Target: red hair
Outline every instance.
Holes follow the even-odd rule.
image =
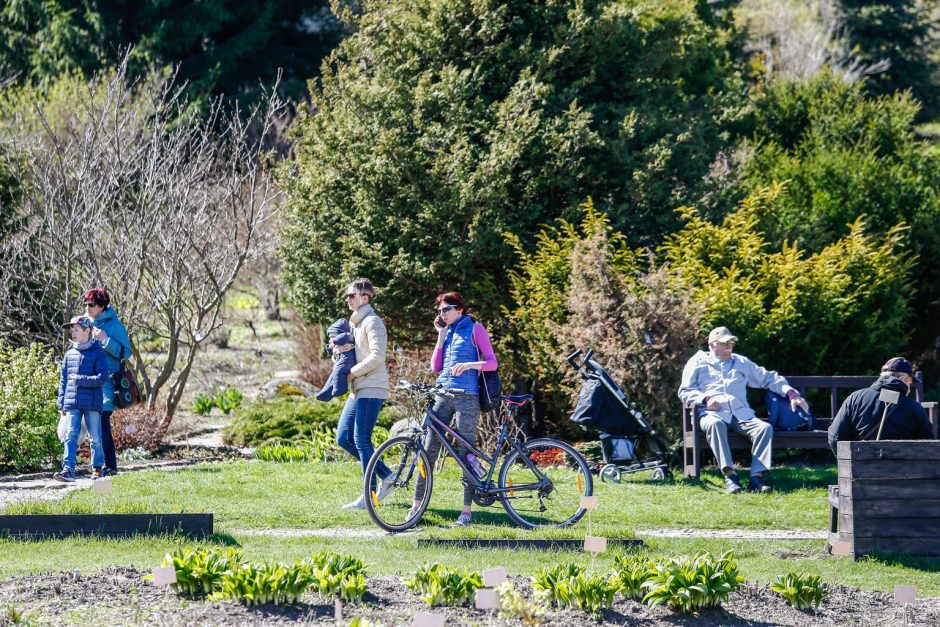
[[[104,309],[108,308],[110,301],[109,293],[104,289],[100,288],[93,288],[86,292],[83,298],[83,303],[91,303]]]
[[[459,292],[448,292],[438,295],[435,301],[435,308],[439,308],[444,304],[451,305],[466,312],[467,308],[466,302]]]

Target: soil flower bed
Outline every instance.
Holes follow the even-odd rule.
[[[0,582],[0,624],[4,624],[10,612],[23,616],[25,624],[58,625],[77,622],[90,625],[136,624],[187,625],[233,625],[334,624],[334,605],[310,594],[299,605],[248,607],[234,603],[188,599],[144,581],[145,571],[128,567],[113,567],[95,574],[57,573],[11,578]],[[897,605],[889,595],[836,585],[817,611],[796,611],[767,587],[747,584],[731,594],[724,607],[697,616],[677,614],[665,607],[651,607],[618,597],[613,607],[595,619],[577,610],[549,611],[545,625],[647,626],[702,625],[706,626],[761,625],[940,625],[940,598],[919,599],[909,606]],[[361,604],[344,607],[344,625],[357,616],[368,620],[371,625],[410,625],[416,612],[429,610],[426,604],[404,586],[399,576],[368,577],[368,591]],[[447,617],[446,625],[520,625],[519,620],[501,620],[492,612],[463,607],[433,608]],[[528,578],[512,576],[516,588],[531,598]]]

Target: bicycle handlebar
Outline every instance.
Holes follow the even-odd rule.
[[[431,386],[410,382],[404,379],[400,379],[397,389],[402,390],[416,392],[428,396],[436,395],[451,396],[463,394],[467,393],[465,389],[457,388],[444,388],[439,385]]]

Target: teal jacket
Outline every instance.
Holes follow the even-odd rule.
[[[106,357],[109,370],[112,376],[120,371],[121,362],[127,359],[131,356],[130,340],[125,327],[116,314],[113,307],[108,306],[93,322],[94,326],[105,331],[109,337],[108,341],[102,347]],[[102,411],[113,411],[115,407],[113,398],[114,394],[113,379],[109,377],[102,387],[103,400]]]

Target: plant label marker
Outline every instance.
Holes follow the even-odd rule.
[[[493,588],[505,582],[507,578],[506,568],[502,567],[497,567],[483,571],[483,582],[485,587]]]
[[[177,582],[176,570],[173,565],[153,569],[152,576],[154,585],[159,586],[168,586]]]
[[[607,538],[603,537],[587,536],[586,535],[584,543],[584,550],[593,553],[601,553],[606,551],[607,545]]]
[[[915,601],[916,595],[914,586],[896,585],[894,589],[894,594],[895,602],[903,604],[913,603]]]
[[[108,477],[93,480],[93,492],[100,495],[111,494],[113,490],[112,478]]]
[[[477,609],[484,610],[498,610],[500,607],[500,601],[498,593],[494,589],[486,588],[482,588],[475,591],[475,604]]]
[[[897,404],[899,400],[899,392],[885,388],[880,391],[879,400],[888,404]]]
[[[138,430],[139,430],[137,426],[132,424],[129,424],[124,427],[124,430],[125,434],[131,435],[138,432]]]
[[[840,557],[849,556],[851,555],[851,543],[844,541],[833,541],[831,545],[831,551],[832,555]]]
[[[443,627],[445,624],[445,616],[436,613],[428,612],[419,612],[414,615],[413,627]]]
[[[334,605],[334,619],[337,625],[342,624],[343,618],[342,602],[341,599],[337,598]]]
[[[582,496],[580,502],[580,506],[584,509],[589,511],[597,508],[598,500],[596,494],[591,496]]]

